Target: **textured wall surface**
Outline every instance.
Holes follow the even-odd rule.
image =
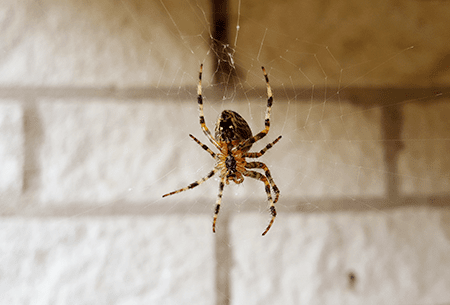
[[[448,26],[450,10],[448,2],[411,1],[366,3],[347,1],[339,3],[285,1],[275,7],[255,1],[232,1],[229,6],[231,29],[229,61],[237,69],[238,83],[213,83],[215,54],[210,45],[210,4],[205,1],[7,1],[0,5],[0,304],[450,304],[450,159],[450,110]],[[203,84],[206,123],[211,130],[222,109],[233,109],[246,118],[254,133],[263,129],[267,95],[261,64],[266,67],[274,93],[270,133],[251,149],[258,152],[279,135],[284,137],[259,160],[267,164],[281,192],[276,221],[267,235],[260,237],[270,218],[263,183],[247,178],[243,184],[226,186],[215,235],[211,228],[219,181],[216,176],[195,189],[163,199],[160,195],[184,187],[209,173],[215,161],[187,135],[192,134],[212,148],[199,126],[196,88],[200,63],[204,63]]]
[[[266,219],[260,215],[242,214],[234,219],[231,227],[232,233],[233,256],[236,262],[232,272],[232,304],[402,304],[447,304],[450,297],[448,290],[448,271],[442,267],[450,265],[448,235],[441,229],[450,216],[448,210],[444,213],[427,209],[403,208],[384,214],[354,212],[306,215],[292,215],[283,218],[283,226],[278,226],[266,240],[255,239],[252,231]],[[274,282],[268,283],[266,277],[260,274],[270,275]],[[253,274],[254,269],[259,269],[260,275]]]

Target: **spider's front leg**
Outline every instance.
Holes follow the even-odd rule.
[[[216,222],[220,208],[222,199],[223,191],[225,184],[224,182],[226,178],[224,177],[222,177],[219,184],[219,191],[217,201],[215,206],[213,222],[213,226],[212,229],[215,234],[215,232]]]
[[[260,162],[250,162],[246,164],[245,167],[249,169],[255,168],[259,168],[264,170],[265,174],[265,176],[269,182],[272,187],[272,191],[273,190],[275,194],[275,198],[273,202],[274,204],[278,201],[280,192],[271,175],[270,171],[266,165],[264,163]]]
[[[265,184],[265,189],[269,203],[269,207],[270,211],[272,217],[266,229],[262,234],[263,236],[268,232],[272,225],[275,219],[277,214],[272,197],[270,191],[270,185],[267,178],[263,175],[257,172],[253,171],[246,171],[242,174],[244,175],[261,181]]]

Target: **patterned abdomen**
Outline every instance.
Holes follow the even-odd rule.
[[[216,141],[221,142],[231,143],[233,140],[233,147],[240,143],[252,137],[253,137],[252,132],[249,126],[243,117],[237,113],[231,110],[224,110],[219,117],[216,124],[215,129],[215,137]],[[242,147],[242,151],[247,152],[251,148],[252,144]]]

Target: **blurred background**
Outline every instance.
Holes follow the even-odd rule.
[[[450,5],[448,1],[284,1],[200,0],[98,1],[6,0],[0,4],[0,304],[450,304],[450,54],[449,35]],[[274,94],[270,133],[251,148],[256,153],[281,134],[283,138],[258,161],[266,163],[282,194],[276,205],[278,215],[267,236],[261,236],[270,219],[264,184],[248,177],[243,183],[226,185],[215,235],[211,224],[220,181],[215,176],[194,189],[162,199],[163,194],[181,188],[209,174],[215,161],[187,135],[192,134],[215,151],[200,129],[197,100],[199,64],[203,64],[203,90],[206,125],[212,130],[222,109],[234,110],[245,118],[255,134],[264,128],[267,94],[261,66],[265,66]]]

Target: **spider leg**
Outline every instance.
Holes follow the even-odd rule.
[[[252,146],[252,144],[258,141],[264,137],[266,136],[269,131],[270,127],[270,119],[271,109],[273,101],[273,98],[271,86],[270,87],[268,76],[266,72],[264,67],[261,67],[263,71],[265,79],[267,86],[267,95],[268,95],[266,112],[265,119],[265,129],[254,136],[241,143],[238,147],[238,149],[242,149],[242,147],[248,146]]]
[[[265,174],[266,177],[272,187],[273,190],[275,194],[275,198],[273,202],[275,204],[278,200],[280,192],[274,181],[268,168],[264,163],[260,162],[250,162],[246,164],[245,167],[249,169],[254,168],[259,168],[264,170]]]
[[[270,191],[270,185],[267,178],[263,175],[257,172],[253,171],[247,171],[243,172],[243,175],[262,181],[265,185],[265,189],[270,206],[269,208],[271,213],[272,217],[266,229],[262,234],[263,236],[268,232],[272,225],[275,219],[277,214],[272,197]]]
[[[214,158],[216,157],[216,154],[210,149],[205,145],[202,143],[195,137],[191,134],[188,135],[195,141],[205,150]]]
[[[249,153],[244,153],[243,157],[252,158],[258,158],[262,156],[266,151],[274,146],[282,137],[281,134],[280,136],[271,143],[270,143],[263,149],[259,152]]]
[[[213,145],[214,144],[220,151],[220,147],[211,134],[205,123],[204,113],[203,108],[202,87],[202,72],[203,64],[200,65],[199,76],[199,81],[197,90],[198,96],[197,101],[198,99],[199,111],[199,119],[201,127],[204,133]]]
[[[213,221],[213,231],[215,234],[215,230],[216,222],[220,208],[221,203],[222,199],[223,191],[225,184],[224,185],[225,177],[222,177],[219,184],[219,191],[217,201],[215,207],[215,209]]]
[[[188,185],[187,187],[165,194],[162,196],[163,198],[168,196],[182,192],[193,188],[201,184],[213,176],[217,171],[217,169],[214,169],[206,176]]]

